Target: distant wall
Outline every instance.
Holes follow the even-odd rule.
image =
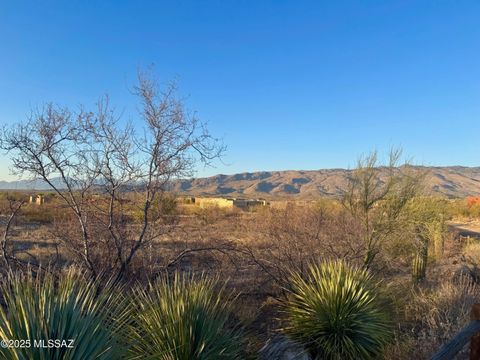
[[[248,209],[257,206],[265,206],[270,204],[266,200],[246,199],[224,198],[204,198],[196,197],[194,203],[202,208],[212,207],[216,207],[228,209],[237,208],[244,209]]]
[[[39,205],[45,204],[44,203],[45,199],[43,195],[31,195],[29,199],[29,202],[32,203]]]
[[[245,209],[257,206],[264,206],[268,205],[267,201],[265,200],[258,200],[240,199],[236,199],[234,200],[233,201],[233,205],[236,207],[240,208]]]
[[[201,207],[202,208],[214,207],[225,208],[233,208],[234,204],[234,199],[214,198],[202,198],[196,197],[195,200],[195,204]]]

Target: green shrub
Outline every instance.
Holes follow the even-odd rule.
[[[126,348],[121,345],[120,331],[127,316],[127,308],[117,293],[109,286],[100,290],[99,282],[87,280],[75,270],[71,270],[57,280],[50,273],[40,272],[36,276],[16,274],[7,276],[1,287],[6,307],[0,307],[0,338],[4,340],[30,340],[29,346],[21,347],[0,347],[0,358],[7,359],[53,360],[58,359],[119,359],[126,353]],[[60,347],[47,347],[49,340],[66,340]],[[73,348],[68,348],[70,338],[73,342]],[[42,340],[45,347],[38,347]]]
[[[134,324],[130,327],[131,333],[131,359],[193,360],[208,359],[241,359],[241,334],[239,328],[233,328],[228,325],[229,311],[229,301],[224,296],[224,288],[216,292],[216,280],[210,280],[203,276],[197,279],[189,279],[176,273],[172,280],[162,278],[151,284],[148,289],[137,287],[134,299],[134,305],[136,311]]]
[[[365,270],[348,266],[345,262],[325,262],[319,266],[311,265],[307,271],[306,279],[298,273],[294,273],[291,278],[291,297],[286,306],[289,317],[289,326],[285,329],[292,338],[304,344],[315,359],[370,359],[378,356],[390,339],[391,331],[387,313],[372,276]]]

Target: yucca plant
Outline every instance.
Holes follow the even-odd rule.
[[[377,284],[367,270],[352,267],[341,261],[335,261],[310,266],[305,277],[298,273],[293,273],[291,279],[290,298],[286,305],[286,309],[289,320],[289,325],[285,330],[293,339],[303,344],[315,359],[333,359],[337,360],[362,359],[371,359],[377,357],[389,340],[391,332],[387,313],[380,298],[377,288]]]
[[[5,307],[0,307],[0,338],[4,340],[24,340],[22,348],[20,343],[7,348],[3,342],[0,351],[0,358],[5,359],[53,360],[58,359],[78,360],[91,359],[121,359],[127,349],[123,346],[120,331],[128,316],[128,307],[118,291],[111,284],[101,288],[99,281],[92,281],[84,277],[75,268],[56,278],[48,272],[37,272],[36,276],[20,274],[10,275],[4,280],[1,286]],[[49,340],[65,341],[62,343],[49,343]]]
[[[131,359],[191,360],[236,359],[241,358],[241,329],[229,325],[230,298],[226,297],[224,287],[218,289],[217,281],[209,279],[202,275],[197,278],[193,278],[175,273],[172,279],[165,277],[158,279],[146,289],[140,287],[136,288],[133,302],[136,310],[134,322],[131,327],[130,352]]]

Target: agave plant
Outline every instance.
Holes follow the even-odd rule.
[[[320,265],[311,265],[308,269],[306,277],[302,277],[300,273],[294,273],[291,278],[291,297],[285,306],[289,319],[289,326],[285,329],[292,338],[304,344],[315,359],[331,359],[340,360],[376,358],[390,339],[391,332],[388,314],[383,305],[377,289],[378,285],[366,270],[349,266],[342,261],[324,263]]]
[[[239,359],[242,350],[241,345],[241,329],[237,327],[232,327],[228,324],[230,300],[225,297],[224,286],[217,292],[217,281],[208,279],[203,275],[195,279],[175,273],[171,281],[166,277],[158,279],[146,289],[139,287],[135,289],[134,302],[136,312],[134,318],[134,324],[130,327],[131,333],[131,339],[130,359],[191,360]]]
[[[2,342],[0,357],[4,359],[54,360],[59,359],[77,360],[84,359],[121,359],[127,349],[122,345],[120,330],[128,317],[128,307],[112,285],[100,288],[99,281],[89,281],[76,270],[72,269],[58,279],[46,272],[41,272],[35,276],[18,274],[8,276],[1,286],[5,307],[0,307],[0,338],[11,343]]]

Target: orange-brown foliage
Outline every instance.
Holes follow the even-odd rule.
[[[471,197],[467,197],[467,206],[470,208],[474,206],[475,205],[480,204],[480,197],[469,196]]]

